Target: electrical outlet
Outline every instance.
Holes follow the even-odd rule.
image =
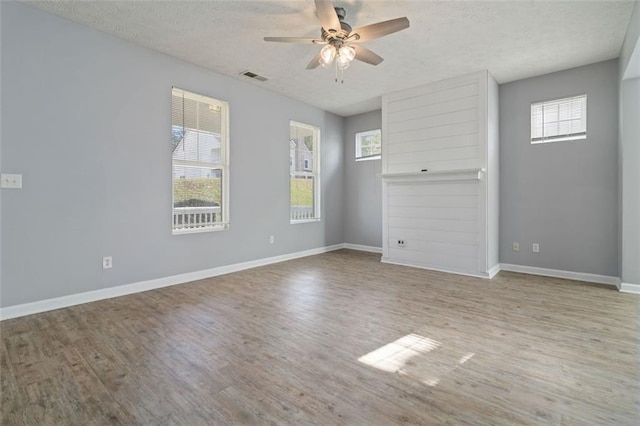
[[[532,246],[532,250],[535,254],[536,253],[540,252],[540,248],[539,243],[533,243]]]
[[[269,242],[270,244],[274,244],[275,240],[275,239],[274,235],[270,235],[269,238]]]
[[[397,240],[397,245],[400,247],[405,247],[406,243],[405,245],[405,240]]]
[[[112,268],[113,265],[112,260],[112,256],[107,256],[103,257],[103,269],[108,269]]]
[[[22,174],[1,174],[0,179],[0,187],[6,189],[22,189]]]
[[[519,252],[519,243],[517,242],[513,242],[512,245],[512,250],[515,252]]]

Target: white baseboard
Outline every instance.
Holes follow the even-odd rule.
[[[488,278],[491,279],[497,275],[501,270],[501,265],[498,263],[493,267],[489,269],[488,274]]]
[[[479,278],[487,279],[491,278],[489,273],[473,272],[450,269],[438,267],[434,267],[429,265],[418,264],[382,257],[381,262],[384,263],[417,268],[422,269],[454,274]],[[493,275],[497,274],[498,270]]]
[[[198,271],[123,285],[44,300],[0,308],[0,321],[7,319],[68,307],[80,304],[102,300],[189,282],[193,281],[227,274],[257,267],[324,253],[345,248],[345,244],[337,244],[288,254],[234,264]]]
[[[609,285],[618,286],[619,282],[619,278],[618,277],[576,272],[551,269],[527,266],[511,264],[506,264],[502,263],[499,268],[503,271],[525,273],[527,274],[574,280]]]
[[[621,282],[618,288],[620,292],[626,293],[639,294],[640,294],[640,284],[627,283]]]
[[[344,243],[342,248],[348,249],[362,251],[374,253],[382,253],[382,248],[380,247],[361,245],[358,244]]]

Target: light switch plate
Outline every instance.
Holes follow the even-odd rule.
[[[22,174],[0,174],[0,187],[6,189],[22,189]]]

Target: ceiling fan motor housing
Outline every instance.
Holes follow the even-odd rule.
[[[343,21],[346,15],[345,9],[341,7],[334,7],[339,20],[341,28],[340,31],[334,32],[330,32],[322,28],[321,34],[322,40],[335,44],[336,40],[340,44],[342,44],[352,31],[352,27],[347,23]]]

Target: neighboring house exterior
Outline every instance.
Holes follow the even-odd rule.
[[[221,147],[219,136],[211,133],[191,131],[187,129],[182,136],[182,129],[178,129],[174,128],[173,133],[174,138],[173,149],[173,160],[179,160],[194,161],[208,163],[220,163]],[[211,169],[195,167],[174,167],[173,175],[174,179],[179,178],[201,178],[212,177]]]
[[[312,151],[303,140],[290,139],[290,173],[294,174],[295,172],[306,171],[313,171],[313,153]]]

